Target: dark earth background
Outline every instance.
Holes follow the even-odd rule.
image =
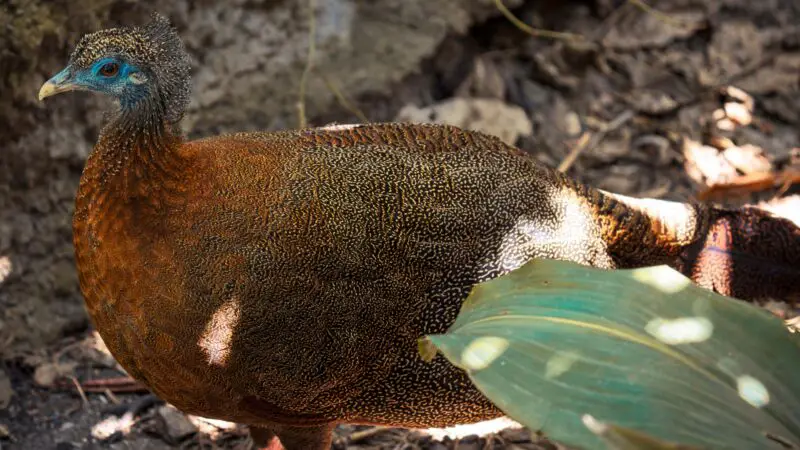
[[[310,124],[403,120],[444,122],[493,133],[587,183],[618,193],[678,200],[696,199],[711,184],[737,188],[717,190],[713,200],[729,204],[757,203],[800,223],[800,198],[789,185],[800,180],[800,0],[653,0],[646,6],[637,1],[595,0],[504,0],[516,16],[533,27],[573,33],[579,37],[547,39],[526,34],[501,14],[492,0],[318,0],[314,15],[316,52],[308,79],[305,105]],[[81,449],[250,448],[243,428],[184,416],[167,406],[144,403],[130,409],[144,393],[78,393],[77,382],[122,373],[89,326],[78,289],[71,244],[71,217],[75,192],[84,161],[97,136],[109,101],[98,96],[73,93],[40,103],[35,98],[41,84],[66,64],[70,50],[83,33],[114,25],[142,24],[154,8],[171,18],[192,56],[194,97],[183,126],[192,138],[232,131],[296,127],[299,84],[308,59],[310,0],[161,1],[143,0],[0,0],[0,267],[0,449]],[[447,433],[342,427],[335,448],[404,449],[522,449],[555,448],[524,430],[508,430],[478,438],[486,430],[474,427]]]

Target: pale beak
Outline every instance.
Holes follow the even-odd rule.
[[[42,85],[38,94],[39,101],[51,96],[64,92],[80,89],[81,88],[70,81],[70,68],[65,68]]]

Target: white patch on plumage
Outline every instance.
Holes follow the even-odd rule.
[[[206,355],[208,363],[212,365],[224,366],[227,362],[229,355],[234,330],[239,321],[241,312],[238,298],[234,296],[218,308],[209,321],[201,337],[198,342],[198,346],[203,350]]]
[[[339,131],[353,129],[362,126],[362,124],[341,124],[333,123],[320,127],[321,130],[332,131]]]
[[[558,200],[552,216],[543,215],[540,211],[529,216],[522,216],[517,219],[515,226],[506,233],[499,245],[497,256],[497,262],[504,273],[517,269],[534,257],[543,257],[559,259],[566,259],[585,264],[591,263],[597,267],[613,267],[613,263],[608,256],[600,235],[599,226],[591,215],[591,211],[586,201],[578,196],[571,190],[565,189],[560,194],[551,198]]]
[[[608,254],[599,225],[592,215],[591,208],[587,201],[568,188],[551,197],[554,202],[552,210],[544,207],[532,214],[519,216],[513,226],[503,236],[498,243],[496,253],[480,266],[479,279],[490,279],[517,269],[536,257],[566,260],[601,268],[615,268],[614,263]]]
[[[669,235],[673,234],[677,240],[691,240],[696,232],[697,213],[691,205],[672,201],[649,198],[636,198],[604,191],[600,192],[617,200],[630,207],[643,213],[648,216],[652,217],[661,227],[660,234]]]

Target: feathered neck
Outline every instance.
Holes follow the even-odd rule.
[[[86,165],[83,178],[94,183],[101,189],[121,190],[126,196],[136,194],[136,186],[143,184],[149,185],[178,176],[180,171],[180,159],[177,150],[185,140],[178,123],[172,123],[164,119],[163,103],[151,98],[147,98],[121,110],[110,118],[104,127]]]

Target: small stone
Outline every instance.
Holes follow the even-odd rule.
[[[533,132],[533,125],[523,109],[496,99],[474,98],[455,98],[424,108],[420,108],[412,104],[406,105],[397,115],[394,121],[401,122],[450,124],[468,130],[478,131],[498,137],[509,145],[514,145],[521,136],[530,136]]]
[[[629,100],[637,110],[647,114],[659,115],[669,113],[675,111],[680,105],[677,101],[667,94],[663,92],[652,90],[641,90]]]
[[[12,270],[12,265],[9,257],[5,256],[0,256],[0,284],[11,274]]]
[[[752,123],[753,118],[750,110],[743,103],[735,102],[729,102],[724,105],[725,112],[727,117],[734,122],[742,126],[746,126]]]
[[[725,93],[732,98],[740,102],[745,105],[748,109],[752,111],[754,106],[754,101],[753,97],[743,90],[739,88],[733,86],[729,86],[725,89]]]
[[[34,381],[38,386],[45,387],[50,387],[54,385],[56,378],[58,374],[55,364],[47,363],[39,366],[35,369],[34,376]]]
[[[564,117],[564,130],[568,136],[573,137],[577,137],[581,132],[583,127],[582,126],[580,118],[576,112],[570,111]]]
[[[115,441],[121,438],[130,431],[133,424],[133,420],[126,417],[122,418],[111,416],[94,425],[91,430],[91,436],[100,441]]]
[[[482,439],[475,435],[470,435],[459,439],[457,447],[460,450],[480,450],[485,447],[485,439]]]
[[[531,436],[530,431],[524,428],[506,428],[499,432],[500,436],[505,442],[510,443],[527,443],[531,442]]]
[[[734,121],[727,118],[725,118],[716,122],[716,125],[719,130],[724,131],[734,131],[736,127],[736,123]]]
[[[63,364],[47,363],[41,364],[35,369],[34,376],[34,382],[41,387],[52,387],[59,378],[72,374],[77,364],[76,362],[68,362]]]
[[[187,436],[196,432],[197,430],[196,426],[182,413],[175,408],[169,405],[164,405],[159,408],[157,412],[158,417],[163,421],[165,432],[170,440],[174,442],[179,441]]]

